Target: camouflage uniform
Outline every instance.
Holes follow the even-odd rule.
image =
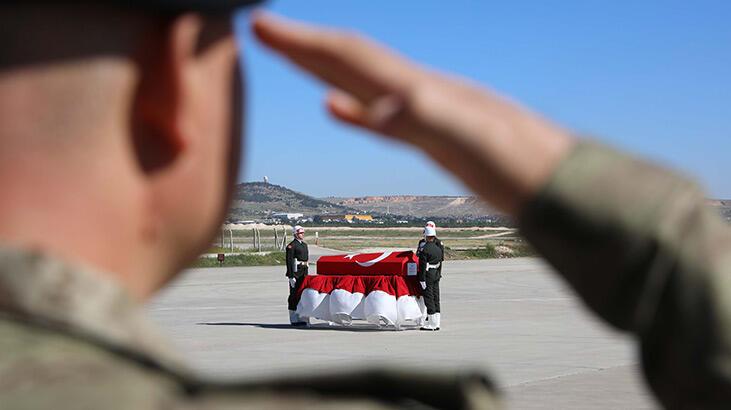
[[[715,212],[705,206],[703,193],[690,181],[628,156],[584,141],[562,163],[546,187],[524,210],[519,218],[523,233],[535,247],[566,279],[590,308],[616,327],[634,334],[639,340],[644,374],[655,394],[666,408],[728,408],[731,404],[731,229]]]
[[[244,384],[215,384],[195,378],[185,369],[169,344],[160,337],[144,317],[144,310],[119,286],[104,276],[69,266],[36,253],[0,249],[0,408],[5,409],[254,409],[331,408],[381,409],[414,406],[410,408],[496,408],[491,385],[482,376],[474,374],[437,375],[381,370],[354,372],[336,375],[263,381]]]

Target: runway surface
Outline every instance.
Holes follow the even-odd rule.
[[[304,375],[333,370],[380,364],[417,369],[477,369],[490,375],[504,394],[505,409],[657,409],[641,377],[634,343],[610,329],[587,312],[576,298],[541,260],[533,258],[446,262],[442,282],[442,330],[438,332],[404,331],[379,331],[363,325],[352,328],[331,328],[321,324],[304,330],[289,327],[286,306],[287,284],[282,267],[197,269],[187,271],[149,305],[149,313],[185,355],[194,369],[212,377],[252,379],[294,373]]]

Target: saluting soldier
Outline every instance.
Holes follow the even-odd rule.
[[[437,244],[436,231],[435,227],[427,226],[424,230],[424,245],[419,253],[419,269],[418,276],[421,286],[424,291],[424,301],[427,308],[427,323],[420,329],[434,331],[440,329],[440,297],[439,284],[441,276],[441,264],[443,260],[443,249]]]
[[[293,228],[293,233],[294,239],[286,246],[286,267],[287,265],[286,275],[289,281],[290,290],[288,300],[288,307],[290,319],[290,323],[294,326],[303,326],[308,324],[306,320],[302,320],[296,312],[298,302],[297,293],[301,286],[305,276],[308,274],[308,267],[307,263],[309,255],[307,242],[304,242],[305,229],[298,225]]]
[[[497,401],[490,383],[479,374],[415,374],[402,371],[375,370],[224,385],[198,379],[178,366],[178,357],[145,317],[144,303],[206,248],[227,207],[237,156],[220,157],[241,142],[230,126],[241,122],[234,104],[236,49],[230,23],[232,8],[252,1],[183,0],[96,1],[93,8],[79,2],[26,2],[1,2],[0,25],[7,33],[0,55],[0,156],[0,177],[5,194],[0,204],[0,402],[3,408],[274,408],[418,407],[448,409],[471,408],[494,409]],[[636,337],[645,376],[660,405],[669,408],[720,408],[731,401],[731,285],[731,228],[706,206],[702,191],[688,180],[611,149],[575,139],[568,132],[490,93],[421,68],[359,37],[286,23],[261,15],[255,18],[255,32],[265,43],[345,93],[330,95],[330,112],[345,121],[421,148],[488,202],[516,218],[524,235],[603,319]],[[120,229],[101,231],[98,224],[112,217]],[[435,246],[427,239],[421,256],[428,263]],[[37,207],[37,197],[54,197],[54,206]],[[38,121],[37,107],[42,105],[45,117],[65,121]],[[116,97],[99,105],[99,92]],[[212,195],[200,195],[200,186],[212,187]],[[103,159],[79,164],[78,157]],[[120,181],[112,187],[100,175]],[[434,271],[424,264],[423,279]]]

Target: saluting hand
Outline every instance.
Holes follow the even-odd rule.
[[[261,41],[296,64],[333,87],[327,98],[327,107],[334,116],[343,121],[418,147],[485,199],[504,211],[515,214],[523,202],[536,193],[544,184],[558,162],[570,148],[572,139],[561,129],[486,90],[464,81],[428,70],[358,35],[319,28],[289,21],[260,12],[253,20],[253,30]]]

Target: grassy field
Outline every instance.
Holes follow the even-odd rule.
[[[422,233],[422,228],[387,228],[371,227],[367,228],[357,227],[306,227],[307,237],[314,237],[316,232],[321,237],[341,237],[362,236],[371,237],[375,236],[394,237],[420,237]],[[511,232],[515,229],[507,228],[442,228],[437,230],[440,237],[444,236],[461,238],[478,236],[495,233],[504,232]],[[253,229],[232,230],[234,238],[253,238]],[[274,227],[268,227],[259,230],[263,241],[267,240],[273,240],[274,234]],[[292,237],[290,228],[283,229],[289,239]],[[279,239],[283,231],[282,227],[278,225],[277,230]]]
[[[499,258],[529,256],[534,255],[533,250],[519,237],[514,229],[504,228],[443,228],[438,230],[439,237],[445,246],[445,257],[450,260]],[[305,240],[312,245],[317,244],[322,247],[348,252],[354,252],[375,248],[396,248],[415,249],[422,236],[422,228],[414,228],[308,227]],[[233,252],[238,254],[227,256],[223,266],[241,266],[280,265],[284,264],[284,253],[275,247],[274,227],[260,229],[261,253],[254,252],[253,233],[252,229],[225,231],[224,246],[221,246],[220,235],[209,251],[210,254],[223,253],[231,253],[230,243],[231,233],[233,234]],[[195,267],[211,267],[220,266],[215,258],[200,258]],[[277,226],[277,239],[281,242],[283,232],[287,232],[287,242],[293,240],[289,229]]]
[[[285,255],[283,251],[278,251],[264,254],[252,253],[246,253],[231,255],[227,255],[223,264],[220,264],[215,257],[200,257],[192,267],[197,268],[219,267],[220,266],[226,267],[241,266],[267,266],[284,265],[285,261]]]
[[[414,248],[421,238],[422,228],[351,228],[347,227],[331,228],[311,227],[307,229],[306,241],[311,244],[317,244],[324,247],[346,251],[355,251],[367,248]],[[459,250],[483,248],[486,243],[493,243],[501,241],[511,241],[519,239],[516,235],[515,230],[506,228],[443,228],[438,230],[439,237],[447,246]],[[250,249],[254,247],[253,230],[233,230],[233,236],[234,246],[241,249]],[[261,250],[274,249],[275,244],[274,229],[260,229]],[[227,231],[224,240],[225,248],[229,246],[230,235]],[[283,230],[279,229],[276,238],[281,242]],[[289,232],[286,237],[288,242],[293,239]],[[220,245],[219,237],[216,244]]]

